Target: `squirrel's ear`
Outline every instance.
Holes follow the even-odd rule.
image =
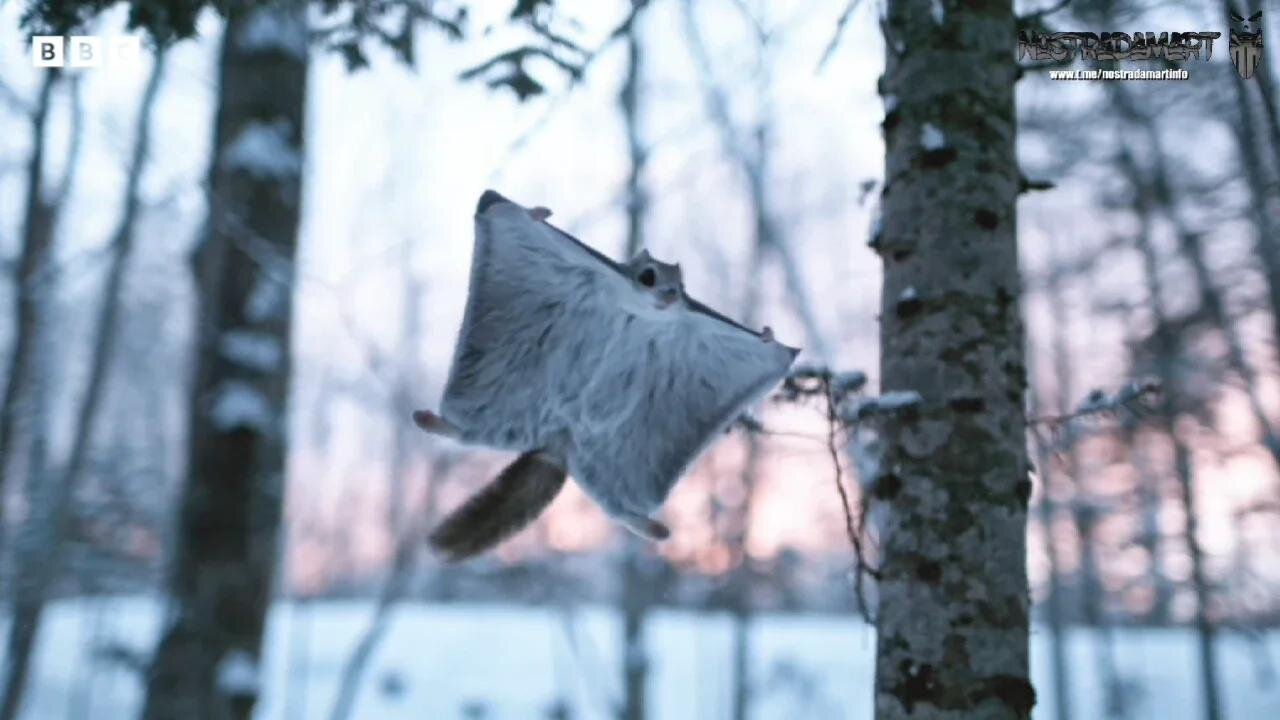
[[[652,258],[647,249],[641,249],[633,258],[632,262],[643,262],[650,261]]]

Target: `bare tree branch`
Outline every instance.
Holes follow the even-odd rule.
[[[815,72],[821,72],[837,48],[846,26],[854,12],[862,0],[849,0],[841,14],[837,20],[835,29],[815,68]]]
[[[716,80],[710,57],[697,22],[691,0],[683,0],[681,6],[685,30],[702,82],[709,114],[720,135],[723,148],[746,178],[751,201],[755,209],[757,235],[761,248],[774,254],[783,270],[790,298],[804,328],[813,353],[825,362],[830,359],[829,350],[808,294],[808,289],[793,251],[777,223],[766,201],[768,140],[768,119],[761,117],[752,132],[754,139],[751,150],[744,139],[744,133],[733,120],[729,111],[729,101],[721,84]]]

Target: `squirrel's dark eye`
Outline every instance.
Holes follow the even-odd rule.
[[[639,274],[638,279],[640,283],[646,287],[654,287],[657,279],[655,271],[651,268],[646,268]]]

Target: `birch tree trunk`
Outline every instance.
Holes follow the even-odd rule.
[[[144,715],[149,720],[215,720],[250,717],[257,697],[260,647],[272,587],[284,490],[286,397],[288,386],[292,278],[300,211],[304,107],[308,62],[305,6],[296,2],[230,9],[220,55],[218,106],[208,186],[209,221],[193,262],[198,308],[191,391],[187,479],[181,494],[168,585],[172,604],[149,675]]]
[[[621,601],[623,620],[623,720],[645,720],[647,714],[646,687],[650,662],[644,638],[646,618],[653,594],[646,568],[645,548],[639,539],[625,533],[621,574]],[[627,241],[623,261],[632,258],[644,246],[644,223],[648,200],[642,182],[648,155],[640,135],[641,78],[642,48],[637,28],[638,21],[632,23],[626,37],[627,65],[619,100],[625,126],[629,163],[626,192]]]
[[[881,236],[873,243],[884,263],[881,323],[881,391],[916,391],[922,402],[886,421],[884,469],[875,492],[890,504],[879,584],[875,712],[877,718],[1028,718],[1036,698],[1028,676],[1028,598],[1025,533],[1030,486],[1024,408],[1026,386],[1015,211],[1019,175],[1015,160],[1014,55],[1015,20],[1010,0],[958,3],[947,0],[892,0],[885,25],[887,60],[884,78],[886,163]]]

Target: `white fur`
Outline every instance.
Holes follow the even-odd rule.
[[[598,504],[618,519],[648,514],[660,506],[689,463],[749,404],[780,382],[796,351],[690,307],[682,301],[661,310],[612,265],[511,202],[498,202],[476,217],[476,237],[468,303],[442,405],[442,416],[460,429],[464,441],[517,451],[547,448],[567,456],[570,473]]]

